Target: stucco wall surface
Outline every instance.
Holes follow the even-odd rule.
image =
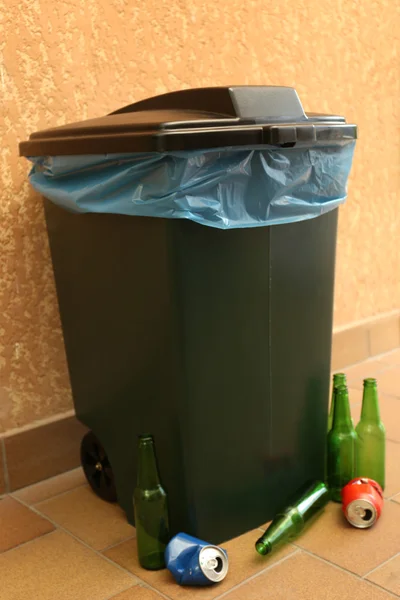
[[[27,184],[28,163],[18,157],[18,142],[35,130],[100,115],[141,98],[171,90],[196,86],[240,84],[271,84],[295,86],[307,110],[342,114],[359,125],[359,136],[347,205],[341,210],[338,248],[335,325],[342,325],[400,307],[399,114],[400,108],[399,57],[400,5],[392,0],[330,0],[273,1],[269,0],[223,1],[150,0],[130,2],[123,0],[71,0],[52,2],[44,0],[0,0],[0,249],[0,432],[25,425],[70,409],[72,405],[41,201]]]

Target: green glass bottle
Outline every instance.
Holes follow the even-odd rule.
[[[169,540],[169,527],[167,497],[166,493],[161,485],[157,465],[153,437],[147,434],[139,436],[137,485],[134,494],[134,506],[137,546],[140,565],[145,569],[158,570],[165,567],[164,552]]]
[[[335,390],[338,386],[347,384],[346,377],[345,373],[337,373],[333,375],[332,395],[329,415],[328,418],[328,432],[331,430],[333,422],[333,417],[335,401],[335,394],[336,394]]]
[[[356,434],[351,417],[347,387],[343,385],[336,388],[334,411],[332,428],[328,434],[327,453],[327,477],[332,499],[337,502],[341,502],[341,490],[349,481],[355,477],[355,468]]]
[[[364,477],[372,479],[378,482],[384,490],[385,484],[385,463],[386,435],[385,428],[380,418],[380,414],[376,380],[370,378],[364,380],[364,386],[361,415],[361,418],[356,428],[357,436],[356,467],[356,476]]]
[[[292,504],[277,514],[263,535],[257,541],[255,545],[256,551],[263,556],[269,553],[284,542],[288,542],[297,536],[303,529],[308,521],[318,513],[327,503],[329,499],[329,490],[323,482],[318,481],[307,485],[294,496]]]

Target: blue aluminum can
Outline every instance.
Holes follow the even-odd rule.
[[[178,533],[169,543],[165,551],[165,562],[167,567],[170,571],[178,584],[182,585],[203,586],[210,585],[221,581],[225,578],[228,571],[228,556],[225,550],[183,533]]]

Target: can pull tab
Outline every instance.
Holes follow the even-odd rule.
[[[206,564],[206,567],[211,570],[215,570],[218,566],[218,562],[217,558],[213,557],[211,558],[209,558]]]
[[[363,519],[365,518],[367,514],[367,510],[365,509],[361,506],[357,505],[353,510],[356,515]],[[370,510],[369,512],[371,512]]]

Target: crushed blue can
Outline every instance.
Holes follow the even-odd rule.
[[[165,551],[165,561],[166,565],[179,585],[205,586],[220,582],[226,577],[229,566],[227,552],[220,547],[208,544],[208,543],[183,533],[178,533],[169,543]]]

